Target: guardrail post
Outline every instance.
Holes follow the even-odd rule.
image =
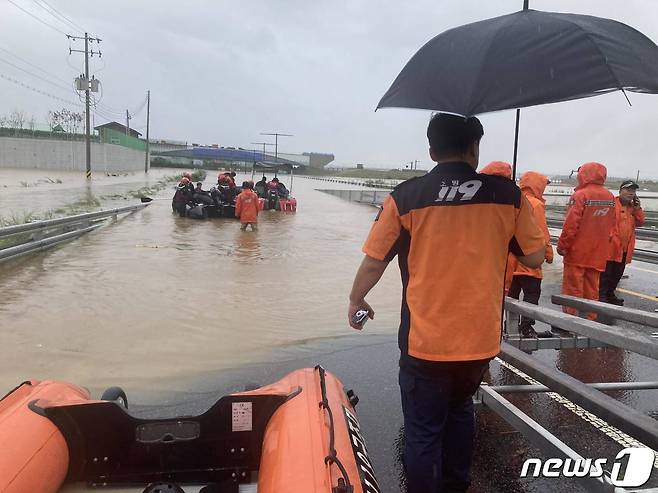
[[[517,336],[519,335],[519,314],[515,313],[510,310],[505,310],[505,321],[507,333],[508,335]]]
[[[597,321],[604,324],[612,326],[616,325],[616,319],[608,315],[602,314],[597,314]]]

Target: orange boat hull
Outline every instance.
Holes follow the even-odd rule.
[[[136,484],[145,478],[165,477],[186,482],[222,477],[228,471],[234,482],[258,482],[258,493],[302,492],[329,493],[335,492],[380,493],[353,406],[354,398],[347,394],[340,380],[319,367],[294,371],[277,382],[254,390],[223,397],[209,410],[202,415],[150,421],[134,417],[115,402],[90,400],[87,390],[66,383],[49,381],[24,383],[0,401],[0,493],[56,493],[65,481],[116,482],[131,477]],[[183,462],[162,462],[159,457],[181,457]],[[245,448],[234,447],[228,452],[229,443],[243,443]],[[105,458],[99,463],[92,456]]]
[[[29,492],[52,493],[58,491],[67,474],[69,458],[67,444],[56,426],[49,419],[29,410],[29,402],[40,399],[61,403],[78,402],[89,398],[88,392],[76,386],[60,382],[48,381],[30,381],[22,384],[0,401],[0,478],[0,491],[4,493],[25,493]]]

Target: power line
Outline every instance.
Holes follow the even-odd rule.
[[[47,79],[39,75],[29,71],[2,58],[0,58],[0,62],[3,62],[23,72],[58,88],[63,90],[68,91],[68,88],[60,84]]]
[[[70,81],[64,79],[42,68],[26,59],[19,56],[7,49],[0,47],[0,51],[2,51],[17,59],[30,66],[39,70],[45,74],[66,84],[68,84]]]
[[[116,121],[117,119],[117,118],[110,116],[99,110],[97,109],[99,108],[94,108],[94,110],[93,112],[97,115],[101,116],[109,121]]]
[[[41,23],[50,28],[66,36],[68,34],[67,33],[48,23],[42,19],[38,17],[29,11],[17,4],[12,0],[6,0],[10,3],[22,11]]]
[[[72,105],[77,106],[81,106],[80,103],[73,102],[57,96],[24,83],[23,82],[6,75],[0,73],[0,78],[7,80],[15,84],[56,100]]]
[[[147,101],[147,98],[145,98],[142,102],[137,108],[130,113],[134,116],[136,116],[142,110],[143,110],[146,105]]]
[[[100,94],[98,98],[94,98],[94,103],[95,107],[99,107],[103,108],[106,112],[115,114],[118,116],[124,116],[124,110],[118,110],[108,105],[101,102],[103,98],[104,94],[104,85],[99,81],[100,90]]]
[[[32,0],[35,4],[43,9],[51,15],[56,19],[77,31],[84,33],[85,29],[78,25],[65,15],[53,7],[45,0]]]

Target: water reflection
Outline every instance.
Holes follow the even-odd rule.
[[[236,247],[234,252],[235,260],[249,264],[261,259],[261,253],[258,232],[248,231],[237,231],[235,237],[235,241]]]
[[[557,364],[558,369],[586,383],[599,382],[611,382],[634,381],[636,377],[631,369],[627,364],[625,351],[618,348],[611,347],[607,348],[563,350],[559,352]],[[632,392],[624,391],[608,391],[608,395],[628,404],[633,404],[628,400],[632,399]]]

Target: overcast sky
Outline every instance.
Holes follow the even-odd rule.
[[[265,138],[258,133],[276,131],[295,135],[280,140],[280,152],[332,152],[337,164],[397,167],[418,158],[424,167],[430,167],[425,132],[430,112],[390,108],[374,112],[375,105],[408,60],[424,43],[447,28],[520,10],[522,0],[416,0],[408,2],[301,0],[188,0],[184,2],[169,0],[47,0],[48,4],[100,39],[103,59],[93,58],[92,71],[103,83],[103,115],[95,114],[95,124],[106,122],[108,115],[123,123],[125,109],[137,110],[130,126],[145,131],[145,90],[151,89],[151,137],[248,148]],[[551,174],[566,173],[586,161],[597,160],[607,165],[611,176],[658,176],[656,157],[658,96],[631,94],[632,108],[620,92],[604,96],[522,110],[519,164],[521,170],[535,169]],[[29,16],[7,0],[0,0],[0,74],[69,101],[78,101],[75,92],[64,84],[81,71],[83,56],[79,52],[69,56],[69,46],[81,50],[83,42],[70,43],[64,35]],[[654,40],[658,39],[658,3],[654,0],[530,0],[530,8],[581,13],[611,18],[630,24]],[[0,77],[0,115],[19,109],[45,123],[48,110],[68,105]],[[514,110],[481,116],[485,129],[480,161],[512,160]],[[39,0],[10,0],[61,31],[74,31],[39,6]],[[9,65],[7,61],[47,79],[51,84]]]

